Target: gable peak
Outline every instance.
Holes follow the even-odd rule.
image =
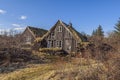
[[[58,19],[60,20],[56,21],[62,23],[62,20]]]

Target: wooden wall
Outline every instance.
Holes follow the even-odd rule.
[[[47,43],[47,47],[50,48],[54,48],[59,47],[68,52],[68,53],[72,52],[76,52],[76,48],[77,40],[74,39],[73,36],[68,29],[64,27],[60,24],[57,24],[56,26],[46,38]],[[61,42],[61,47],[60,45]]]

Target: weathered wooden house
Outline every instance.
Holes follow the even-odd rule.
[[[38,37],[42,37],[47,31],[47,30],[33,27],[29,26],[28,27],[27,26],[25,30],[22,34],[21,37],[21,41],[22,45],[29,45],[34,42],[34,40]]]
[[[83,43],[87,42],[87,38],[85,37],[73,28],[72,24],[67,24],[63,22],[60,20],[58,20],[56,24],[44,35],[41,39],[37,41],[37,44],[39,44],[39,47],[44,48],[59,48],[69,53],[72,52],[77,52],[78,50],[77,48],[83,44]]]

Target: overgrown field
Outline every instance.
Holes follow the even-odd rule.
[[[77,79],[75,80],[82,79],[93,79],[97,78],[101,79],[101,80],[106,78],[106,75],[104,73],[106,70],[105,66],[101,63],[98,63],[92,60],[88,63],[85,59],[75,59],[73,61],[68,63],[69,62],[63,62],[65,61],[60,62],[60,61],[54,63],[46,64],[36,64],[36,65],[34,64],[28,65],[28,68],[17,70],[13,72],[9,73],[1,74],[0,76],[0,80],[68,80],[73,79],[71,80]],[[81,62],[80,64],[81,60],[83,61],[82,64]]]
[[[117,36],[113,34],[107,38],[94,35],[88,38],[91,44],[91,45],[85,47],[80,49],[80,53],[78,53],[67,55],[51,55],[37,51],[29,50],[24,50],[20,48],[19,49],[18,40],[13,39],[15,40],[11,40],[9,43],[9,37],[4,39],[2,36],[0,44],[3,46],[0,46],[0,80],[120,80],[120,35],[118,36]],[[18,45],[11,45],[12,43],[16,43]],[[42,50],[39,51],[42,51],[46,50],[46,49]],[[50,49],[48,50],[49,52],[50,50]]]
[[[13,72],[8,73],[0,74],[0,80],[119,80],[119,75],[114,74],[117,73],[118,70],[117,69],[115,73],[113,73],[109,71],[113,71],[116,69],[109,70],[108,66],[105,65],[105,64],[98,61],[92,60],[92,59],[76,58],[70,58],[72,59],[68,62],[67,62],[62,59],[61,59],[57,61],[52,63],[40,64],[31,64],[27,65],[27,68],[21,69],[19,69]],[[115,68],[115,66],[112,67]],[[110,65],[109,66],[110,68]]]

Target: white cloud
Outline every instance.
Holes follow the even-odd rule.
[[[23,20],[27,19],[27,16],[22,15],[21,17],[20,15],[20,19]]]
[[[17,24],[12,24],[13,27],[21,27],[21,25]]]
[[[0,32],[10,32],[11,29],[0,29]]]
[[[7,33],[10,32],[10,29],[0,29],[0,35],[6,34],[4,33],[7,32]]]
[[[21,31],[19,30],[24,30],[26,28],[20,27],[18,28],[14,28],[14,30]]]
[[[0,32],[4,31],[4,29],[0,29]]]
[[[2,29],[0,29],[0,35],[4,34],[4,30]]]
[[[4,10],[0,9],[0,14],[5,14],[7,12]]]
[[[16,24],[12,24],[13,28],[14,26],[13,30],[20,31],[22,31],[26,28],[22,26],[24,25]]]

